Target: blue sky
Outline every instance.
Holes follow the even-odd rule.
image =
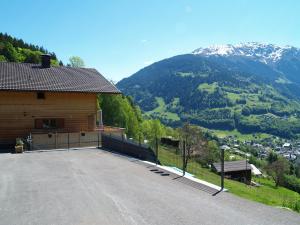
[[[300,47],[300,1],[293,0],[167,0],[29,0],[1,0],[0,27],[0,32],[5,32],[31,43],[44,46],[50,51],[54,51],[63,62],[67,64],[69,56],[78,55],[84,60],[87,67],[93,67],[97,69],[108,78],[117,81],[132,74],[151,63],[175,55],[188,53],[199,47],[204,47],[216,44],[236,43],[254,41]]]

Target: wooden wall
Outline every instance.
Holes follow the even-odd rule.
[[[0,91],[0,144],[15,143],[16,137],[26,137],[31,132],[38,132],[42,130],[34,130],[35,122],[34,124],[35,119],[44,118],[64,118],[64,123],[65,131],[73,132],[93,130],[96,125],[96,115],[97,111],[96,100],[96,94],[90,93],[65,93],[45,92],[45,99],[37,99],[37,92],[14,92]]]

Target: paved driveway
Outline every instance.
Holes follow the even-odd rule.
[[[23,225],[27,224],[42,225],[112,224],[116,225],[121,224],[150,225],[159,224],[164,225],[195,224],[200,225],[213,224],[244,225],[251,224],[266,225],[285,224],[300,224],[300,215],[286,210],[271,207],[238,198],[228,193],[222,193],[214,197],[209,194],[172,179],[172,178],[151,172],[149,168],[125,157],[98,150],[79,150],[75,151],[57,151],[37,153],[29,153],[17,155],[9,154],[0,154],[0,225]]]

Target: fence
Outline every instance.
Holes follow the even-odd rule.
[[[94,146],[101,147],[101,134],[108,134],[113,135],[118,137],[122,137],[124,133],[124,129],[122,128],[106,126],[102,126],[93,131],[69,132],[66,130],[57,131],[53,132],[49,131],[35,131],[31,133],[27,142],[27,150],[35,150],[58,149],[67,148],[88,147]]]
[[[133,141],[128,140],[123,137],[122,138],[110,135],[104,134],[102,134],[102,147],[119,153],[128,155],[133,157],[152,162],[156,162],[156,157],[154,153],[151,148],[150,148],[146,145],[142,145],[137,143]]]
[[[65,133],[67,132],[61,133],[54,133],[40,134],[42,133],[36,134],[32,134],[31,137],[31,146],[28,148],[31,150],[35,150],[58,149],[66,148],[85,147],[96,146],[100,147],[101,145],[101,136],[100,132],[96,131],[92,131],[88,132],[83,132]]]

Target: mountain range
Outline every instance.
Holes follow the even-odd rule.
[[[199,48],[188,54],[180,55],[159,61],[142,69],[133,75],[118,82],[117,87],[126,95],[132,96],[135,103],[139,105],[146,116],[160,119],[165,123],[172,126],[177,126],[187,121],[211,129],[237,130],[243,133],[262,132],[290,138],[299,136],[300,132],[300,49],[292,46],[281,46],[251,42],[234,45],[217,45],[205,48]]]

